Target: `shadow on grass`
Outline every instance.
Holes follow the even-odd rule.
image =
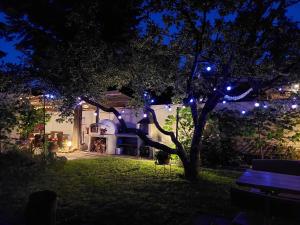
[[[59,195],[57,217],[57,225],[80,224],[132,224],[189,224],[198,214],[203,212],[230,217],[235,213],[229,202],[229,191],[239,173],[202,169],[199,181],[193,184],[179,177],[183,169],[172,165],[171,175],[162,172],[155,174],[153,161],[138,160],[112,157],[104,157],[96,159],[83,159],[64,162],[60,161],[48,165],[36,164],[25,167],[18,167],[1,173],[0,211],[4,211],[9,218],[21,218],[29,195],[33,192],[46,189],[55,191]]]

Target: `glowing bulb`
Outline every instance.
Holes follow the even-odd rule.
[[[122,119],[122,116],[120,115],[119,114],[118,119]]]
[[[240,113],[245,114],[247,112],[244,110]]]
[[[77,97],[78,100],[81,100],[81,97]]]
[[[224,104],[226,104],[226,101],[224,100],[221,102]]]
[[[265,109],[269,107],[266,105],[264,105],[263,108],[265,108]]]
[[[216,91],[218,89],[214,88],[213,91]]]
[[[71,147],[72,146],[72,142],[71,141],[67,141],[67,147]]]
[[[120,112],[124,114],[125,112],[125,110],[123,110]]]
[[[207,67],[206,68],[207,71],[211,71],[212,68],[209,66]]]
[[[170,105],[168,108],[169,111],[172,111],[172,109]]]
[[[94,116],[97,116],[97,112],[94,112]]]
[[[147,116],[146,112],[145,114],[144,112],[143,117],[146,118]]]
[[[187,107],[185,106],[184,104],[182,107],[183,109]]]
[[[228,91],[229,91],[233,88],[231,86],[227,86],[226,89]]]
[[[294,104],[291,106],[293,110],[294,109],[295,109],[299,106],[296,104]]]
[[[254,105],[255,107],[259,107],[260,105],[257,101]]]
[[[189,102],[191,103],[195,102],[194,101],[193,97],[192,100],[191,98]]]
[[[299,89],[299,84],[295,84],[294,87],[295,89]]]
[[[282,88],[277,89],[280,91],[282,91]]]
[[[152,100],[149,102],[154,103],[154,99],[150,99]]]

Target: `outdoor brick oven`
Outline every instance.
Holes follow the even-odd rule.
[[[114,122],[106,119],[99,122],[100,123],[95,123],[90,125],[89,140],[88,144],[89,148],[89,152],[90,151],[109,154],[115,154],[116,152],[116,138],[117,128]]]

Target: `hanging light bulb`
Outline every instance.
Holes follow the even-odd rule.
[[[184,105],[181,107],[184,109],[187,107]]]
[[[240,113],[245,114],[247,112],[244,110]]]
[[[154,99],[151,99],[150,102],[153,103],[154,103]]]
[[[294,84],[294,89],[299,89],[299,84]]]
[[[209,66],[207,66],[206,69],[208,72],[211,71],[212,68]]]
[[[98,115],[97,112],[94,112],[94,116],[97,116]]]
[[[283,89],[281,87],[277,90],[282,91]]]
[[[124,114],[125,112],[125,110],[122,110],[121,113]]]
[[[192,98],[188,101],[191,103],[195,102],[194,101],[194,99]]]
[[[213,91],[216,91],[218,89],[214,88]]]
[[[295,109],[299,106],[297,104],[293,104],[291,107],[293,109]]]
[[[119,114],[118,119],[122,119],[122,116],[120,115]]]
[[[146,112],[145,114],[144,112],[143,117],[146,118],[147,116]]]
[[[253,105],[256,107],[259,107],[260,105],[261,104],[257,102]]]
[[[228,91],[229,91],[233,88],[231,86],[227,86],[226,89]]]
[[[224,100],[221,102],[224,104],[226,104],[226,101]]]
[[[266,105],[264,105],[263,108],[265,108],[265,109],[269,107]]]

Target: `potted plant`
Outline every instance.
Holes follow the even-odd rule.
[[[169,164],[170,160],[170,154],[167,153],[161,150],[159,151],[158,151],[155,155],[158,164],[161,165]]]

